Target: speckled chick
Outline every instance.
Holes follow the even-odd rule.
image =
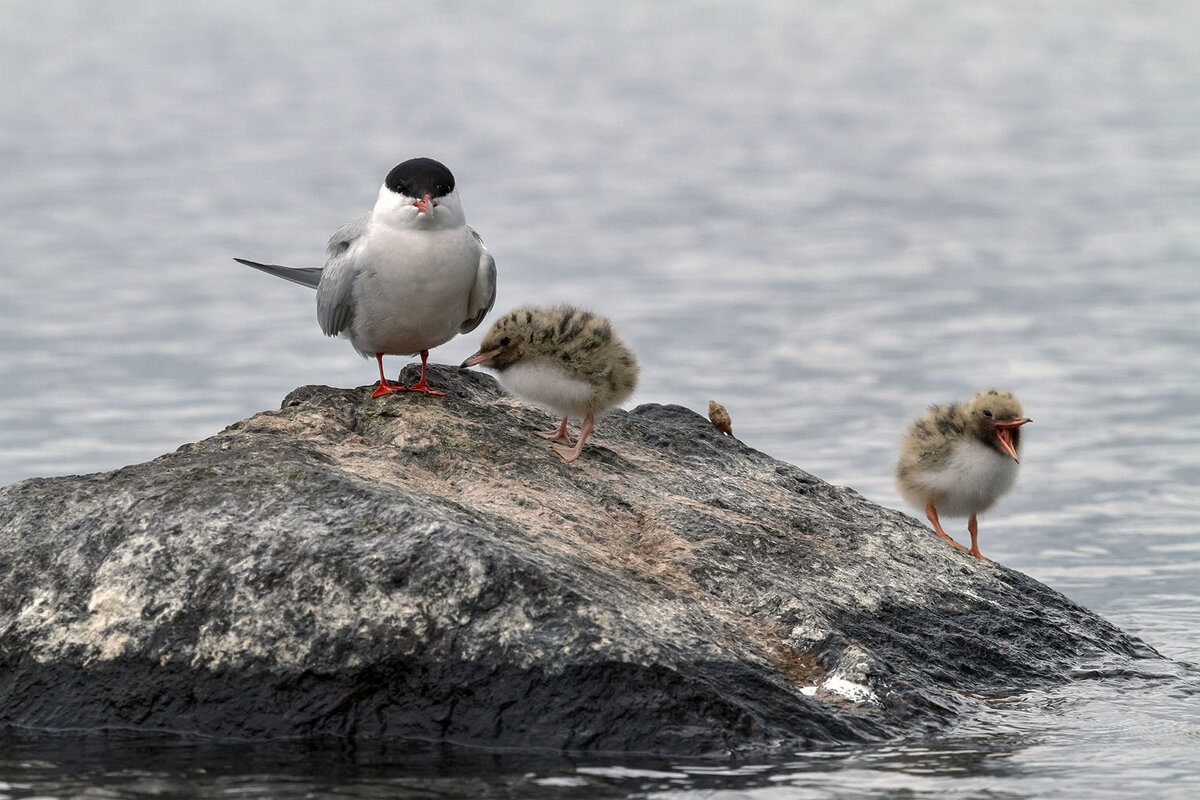
[[[483,337],[479,351],[465,360],[463,366],[483,366],[496,370],[501,384],[512,393],[563,415],[562,423],[556,430],[536,433],[551,440],[551,448],[566,464],[576,461],[593,430],[595,417],[626,400],[636,388],[639,370],[635,356],[617,336],[608,319],[567,305],[553,308],[523,307],[502,316]],[[577,443],[572,445],[567,431],[568,419],[572,416],[584,417]]]
[[[992,390],[975,395],[967,402],[941,406],[931,406],[928,412],[911,423],[904,438],[896,470],[898,490],[907,501],[924,509],[937,534],[959,550],[966,550],[947,535],[940,524],[939,512],[951,516],[969,516],[968,529],[971,536],[970,554],[982,559],[977,542],[977,514],[987,510],[1013,486],[1017,473],[1021,426],[1032,420],[1023,416],[1022,406],[1012,394]]]

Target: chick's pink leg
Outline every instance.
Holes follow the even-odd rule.
[[[570,438],[567,430],[568,422],[568,418],[564,417],[561,424],[558,429],[547,431],[534,431],[534,435],[549,439],[553,442],[570,445]]]
[[[556,442],[551,444],[551,449],[566,463],[572,463],[579,457],[586,441],[592,432],[594,424],[594,415],[588,414],[584,419],[582,424],[579,438],[575,446],[571,447]]]
[[[944,532],[941,526],[935,506],[931,503],[926,506],[925,512],[927,517],[932,524],[937,535],[942,538],[958,550],[967,552],[967,548],[965,548],[956,542]]]
[[[968,524],[968,530],[971,536],[971,547],[968,552],[973,556],[979,559],[990,562],[990,560],[982,556],[977,544],[978,527],[976,514],[972,514],[969,519]]]

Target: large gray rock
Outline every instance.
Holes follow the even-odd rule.
[[[926,734],[980,708],[981,698],[1066,681],[1083,665],[1117,668],[1133,659],[1159,658],[1151,649],[1028,576],[954,552],[916,521],[722,436],[702,417],[682,407],[649,405],[605,417],[577,465],[563,466],[530,431],[554,427],[554,420],[505,396],[487,375],[432,366],[432,381],[450,397],[402,396],[371,400],[367,389],[299,388],[276,411],[262,413],[153,461],[104,474],[24,481],[0,491],[0,723],[41,728],[133,727],[236,737],[319,735],[426,739],[492,746],[701,754]]]

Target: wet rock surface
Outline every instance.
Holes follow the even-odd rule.
[[[984,708],[991,698],[1107,671],[1137,671],[1136,661],[1160,657],[1144,644],[1026,575],[954,552],[917,521],[725,437],[700,415],[678,406],[647,405],[605,416],[577,464],[564,466],[531,431],[553,428],[556,420],[503,394],[489,375],[434,365],[429,380],[449,397],[400,396],[371,400],[369,388],[300,387],[272,410],[150,462],[102,474],[25,481],[0,490],[0,724],[38,729],[132,728],[228,737],[336,736],[363,739],[421,739],[483,746],[702,755],[924,735]]]

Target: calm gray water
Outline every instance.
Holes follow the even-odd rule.
[[[107,469],[148,459],[268,407],[298,384],[367,385],[375,366],[318,332],[311,293],[233,264],[231,256],[313,265],[336,226],[368,210],[389,167],[415,154],[437,157],[454,170],[469,219],[489,243],[501,270],[498,311],[529,302],[574,302],[608,314],[642,359],[644,382],[633,402],[725,403],[744,441],[887,505],[902,507],[890,475],[904,423],[927,406],[995,386],[1018,393],[1030,417],[1018,488],[980,524],[983,552],[1064,592],[1179,661],[1200,662],[1200,10],[1197,2],[896,2],[582,3],[105,3],[11,0],[0,5],[0,275],[0,481]],[[1116,676],[994,701],[994,713],[933,741],[790,755],[770,764],[688,764],[615,758],[590,762],[430,751],[385,754],[104,738],[11,740],[0,749],[0,797],[139,797],[195,791],[253,797],[347,796],[781,798],[1200,797],[1200,672],[1168,663],[1158,678]],[[456,364],[478,344],[473,334],[434,351],[435,360]]]

